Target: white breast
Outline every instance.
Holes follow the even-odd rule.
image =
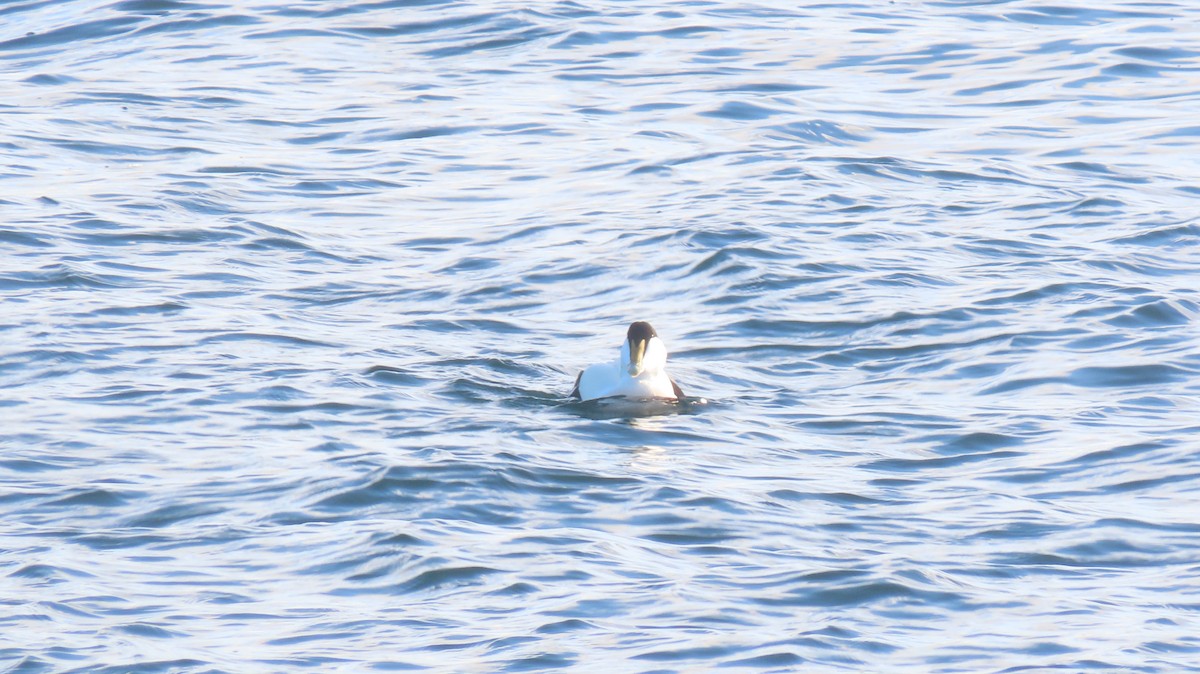
[[[613,396],[648,398],[654,397],[671,398],[676,397],[672,381],[665,371],[659,370],[653,372],[645,371],[635,377],[630,375],[616,363],[594,364],[584,371],[579,382],[579,391],[582,401]]]

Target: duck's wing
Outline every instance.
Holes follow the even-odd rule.
[[[675,395],[678,400],[682,400],[686,397],[683,392],[677,383],[672,378],[668,377],[669,379]]]
[[[580,386],[580,382],[583,376],[583,370],[577,376],[573,389],[570,395],[570,397],[581,399]]]

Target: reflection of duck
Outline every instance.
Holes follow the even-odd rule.
[[[586,400],[616,396],[634,398],[657,398],[684,399],[684,393],[665,371],[667,352],[665,345],[648,322],[638,321],[630,325],[618,361],[591,365],[579,374],[571,396]]]

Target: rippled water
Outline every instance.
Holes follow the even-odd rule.
[[[0,607],[0,662],[12,672],[502,671],[568,668],[580,671],[1200,671],[1200,67],[1200,6],[1190,2],[641,3],[261,2],[33,1],[0,5]],[[627,323],[650,319],[672,350],[672,372],[687,392],[712,402],[687,414],[607,420],[565,400],[579,368],[615,353]]]

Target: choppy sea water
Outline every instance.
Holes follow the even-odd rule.
[[[1200,5],[1189,2],[548,2],[32,2],[0,4],[0,623],[0,665],[13,672],[475,671],[818,672],[1200,671]],[[671,370],[686,392],[711,402],[686,414],[605,419],[565,400],[579,369],[615,354],[627,323],[649,319],[672,350]]]

